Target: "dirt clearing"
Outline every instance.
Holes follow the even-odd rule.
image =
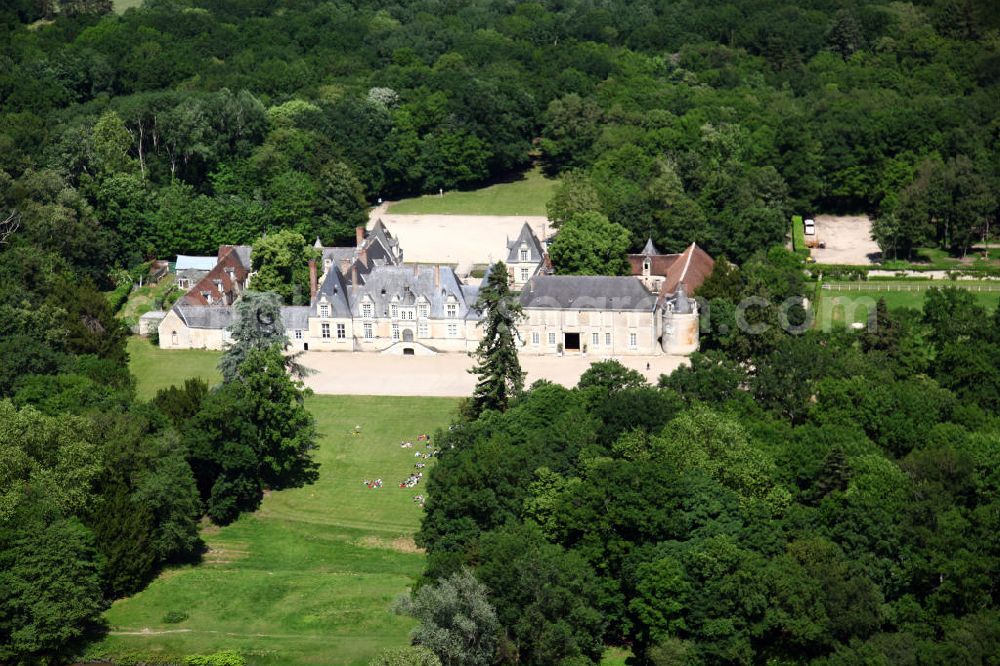
[[[880,260],[881,252],[877,244],[871,237],[871,219],[867,216],[845,216],[819,215],[815,217],[816,225],[816,240],[825,243],[825,248],[815,248],[810,252],[818,263],[854,265],[870,265]],[[811,240],[807,235],[807,242]]]

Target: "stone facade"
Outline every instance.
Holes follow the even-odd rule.
[[[521,290],[528,281],[537,275],[547,272],[548,257],[541,243],[529,225],[525,223],[516,239],[507,241],[507,256],[505,262],[508,272],[508,282],[511,288],[517,291]]]
[[[633,277],[568,276],[538,276],[529,281],[521,293],[521,305],[526,318],[519,328],[524,353],[537,354],[574,353],[589,353],[597,355],[654,355],[659,353],[660,322],[657,296],[646,289]]]
[[[380,221],[369,230],[359,229],[355,247],[324,248],[316,242],[322,258],[310,266],[311,289],[309,305],[283,307],[281,316],[292,348],[296,350],[362,352],[408,355],[473,352],[481,339],[480,314],[475,308],[479,288],[463,283],[450,266],[404,264],[402,249]],[[518,329],[522,354],[588,353],[597,356],[688,354],[698,348],[698,315],[696,303],[687,297],[687,289],[697,288],[711,269],[712,258],[693,245],[679,255],[660,255],[650,241],[633,266],[639,274],[621,277],[549,275],[544,248],[526,224],[518,238],[508,242],[509,278],[519,297],[525,317]],[[222,349],[230,341],[227,329],[235,313],[232,305],[244,288],[252,288],[249,247],[225,245],[219,252],[217,264],[167,313],[158,326],[160,347]]]

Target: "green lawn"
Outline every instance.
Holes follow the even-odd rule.
[[[173,385],[181,385],[186,378],[199,377],[211,383],[218,383],[221,377],[216,367],[220,353],[206,350],[163,350],[153,345],[145,338],[134,336],[129,340],[130,367],[137,380],[137,393],[140,398],[147,399],[153,397],[158,390]]]
[[[202,535],[210,549],[201,564],[168,569],[143,592],[115,603],[106,615],[112,632],[89,651],[88,657],[109,657],[120,662],[170,662],[187,655],[234,649],[248,657],[249,664],[366,664],[381,648],[405,645],[413,621],[388,611],[393,599],[406,591],[424,567],[424,558],[411,541],[422,511],[412,500],[424,487],[401,490],[397,483],[414,470],[414,450],[400,448],[399,443],[448,424],[458,402],[454,399],[314,396],[307,401],[322,435],[316,456],[321,465],[319,482],[309,487],[269,493],[259,511],[223,528],[206,526]],[[216,352],[159,351],[138,338],[131,341],[132,368],[144,396],[187,376],[215,377]],[[188,619],[176,624],[164,623],[164,615],[172,610],[187,613]],[[384,488],[370,491],[361,481],[379,477],[384,481]],[[360,436],[350,434],[356,425],[363,427]]]
[[[486,215],[546,215],[545,208],[558,181],[544,177],[538,168],[526,172],[513,180],[492,185],[477,190],[463,191],[446,191],[443,196],[432,194],[400,201],[391,205],[388,211],[394,214],[443,214]]]
[[[244,655],[251,666],[365,664],[383,648],[406,645],[412,620],[390,613],[391,601],[408,590],[425,565],[411,538],[420,524],[421,510],[412,498],[426,488],[400,489],[398,483],[414,470],[417,436],[448,424],[458,404],[458,399],[351,396],[312,396],[306,401],[322,435],[316,456],[321,465],[319,481],[312,486],[269,493],[260,510],[220,529],[206,524],[202,535],[209,548],[200,565],[169,568],[138,595],[117,601],[106,614],[111,633],[88,650],[89,659],[109,659],[117,663],[178,664],[184,656],[233,649]],[[138,336],[129,341],[130,365],[142,398],[193,375],[217,382],[217,352],[194,350],[159,350]],[[629,652],[611,648],[602,662],[609,666],[621,666]],[[172,625],[163,619],[171,611],[186,613],[188,618]],[[370,491],[361,481],[382,477],[384,488]],[[402,440],[414,441],[414,449],[399,448]],[[360,424],[361,435],[350,434]]]
[[[147,284],[140,288],[134,290],[130,293],[127,301],[117,316],[130,326],[135,325],[141,315],[155,308],[157,300],[166,296],[174,287],[174,275],[167,275],[158,283]]]
[[[976,286],[983,285],[998,286],[998,282],[960,281],[921,281],[912,283],[913,291],[896,291],[900,285],[904,287],[911,283],[894,281],[885,283],[886,290],[844,291],[821,290],[816,309],[816,327],[822,329],[866,322],[869,310],[880,298],[884,298],[890,311],[903,308],[922,309],[927,288],[955,286],[970,289],[976,301],[992,313],[1000,299],[1000,292],[975,292]],[[855,285],[858,283],[830,283],[834,284]],[[870,281],[866,286],[879,284]]]
[[[88,651],[88,657],[113,659],[120,663],[177,663],[185,655],[236,649],[247,657],[250,664],[366,664],[381,648],[405,645],[413,621],[390,613],[391,600],[405,592],[424,568],[424,556],[416,550],[411,537],[419,525],[421,510],[412,500],[424,487],[401,490],[397,483],[414,470],[414,450],[400,448],[399,442],[448,424],[457,404],[455,399],[313,396],[307,400],[322,436],[316,456],[321,465],[319,481],[312,486],[269,493],[259,511],[223,528],[206,526],[202,535],[210,549],[200,565],[171,568],[136,596],[117,601],[105,615],[112,632]],[[139,337],[129,343],[131,366],[143,398],[151,396],[157,389],[196,375],[217,382],[217,352],[160,350]],[[164,615],[172,610],[187,613],[188,619],[176,624],[164,623]],[[363,479],[381,477],[384,488],[372,491],[362,484]],[[363,427],[359,436],[350,434],[356,425]]]

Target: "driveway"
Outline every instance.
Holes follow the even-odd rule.
[[[473,359],[464,354],[444,353],[431,356],[400,356],[369,353],[305,352],[300,359],[301,364],[317,372],[306,378],[306,384],[317,393],[340,395],[430,396],[466,397],[471,395],[477,378],[467,371],[473,367]],[[521,356],[522,369],[527,372],[526,386],[539,379],[545,379],[569,387],[575,386],[583,372],[593,363],[607,357],[572,355],[563,357],[541,356]],[[661,374],[668,374],[678,367],[689,363],[688,357],[678,356],[629,356],[616,359],[625,365],[641,372],[651,384],[655,384]],[[650,371],[646,370],[646,363],[650,363]]]
[[[870,265],[876,262],[881,256],[880,248],[871,237],[871,219],[867,216],[845,216],[819,215],[815,217],[816,225],[816,240],[826,243],[825,249],[815,248],[810,251],[817,263],[853,265]]]

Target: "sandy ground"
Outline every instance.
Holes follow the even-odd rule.
[[[397,215],[385,212],[386,208],[385,204],[371,211],[369,226],[380,218],[391,233],[399,240],[406,262],[453,264],[466,271],[476,264],[485,264],[506,258],[506,241],[517,237],[523,224],[527,221],[541,240],[550,229],[545,216],[478,216],[456,215]]]
[[[468,372],[474,360],[463,354],[454,353],[410,357],[361,353],[305,352],[301,358],[301,364],[317,372],[306,379],[306,384],[317,393],[340,395],[432,396],[464,397],[471,395],[477,378]],[[607,357],[572,355],[563,357],[541,356],[521,356],[522,367],[527,373],[526,386],[541,378],[570,387],[576,384],[580,376],[591,364]],[[640,372],[654,385],[661,374],[668,374],[681,365],[688,365],[688,358],[679,356],[630,356],[616,358],[623,364]],[[646,370],[646,363],[650,363],[650,371]]]
[[[871,239],[871,219],[867,216],[843,216],[819,215],[815,217],[817,240],[825,242],[826,249],[814,248],[811,255],[820,263],[858,265],[868,265],[874,263],[880,256],[880,250],[876,242]]]

